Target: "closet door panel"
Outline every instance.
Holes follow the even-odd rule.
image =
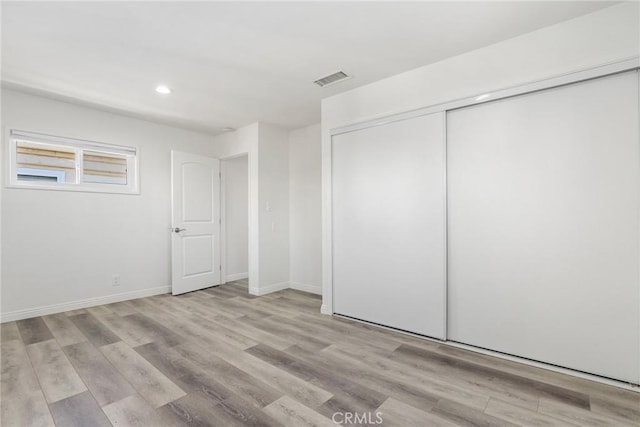
[[[637,72],[622,74],[465,108],[447,113],[449,245],[448,336],[452,340],[634,383],[640,382],[640,287],[639,213],[640,169]]]
[[[333,264],[334,312],[360,319],[437,338],[443,338],[445,326],[445,241],[444,112],[400,121],[334,136],[332,149],[333,225]]]

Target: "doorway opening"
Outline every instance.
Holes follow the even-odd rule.
[[[231,285],[239,286],[248,291],[249,284],[249,184],[248,155],[246,153],[232,158],[221,159],[222,189],[222,204],[221,208],[223,257],[222,262],[222,278],[221,283],[225,286]]]

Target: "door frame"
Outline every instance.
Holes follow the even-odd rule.
[[[248,272],[248,283],[252,283],[251,271],[252,259],[252,253],[251,248],[252,236],[251,209],[252,203],[250,157],[249,152],[244,152],[220,158],[220,171],[221,175],[220,180],[220,213],[221,225],[220,236],[221,272],[221,284],[227,284],[227,275],[226,262],[227,258],[226,249],[226,183],[227,161],[242,157],[247,157],[247,198],[248,238],[247,246]]]

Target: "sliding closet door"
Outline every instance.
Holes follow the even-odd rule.
[[[445,328],[445,243],[444,114],[440,113],[400,121],[334,136],[332,149],[333,209],[333,275],[334,309],[336,313],[442,339]]]
[[[449,273],[449,339],[456,341],[634,383],[640,382],[639,190],[640,166],[637,72],[622,74],[453,111],[447,117],[448,153]]]

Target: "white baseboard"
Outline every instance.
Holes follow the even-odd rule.
[[[290,282],[290,288],[293,289],[305,292],[314,293],[312,294],[322,295],[322,287],[320,286],[311,285],[297,282]]]
[[[225,278],[225,283],[238,280],[247,279],[248,279],[248,272],[243,272],[245,273],[228,274]]]
[[[2,313],[0,315],[0,323],[8,322],[73,310],[134,299],[167,293],[171,292],[171,286],[163,286],[161,287],[151,288],[135,291],[116,294],[100,297],[92,298],[65,303],[62,303],[15,311]]]
[[[321,307],[321,314],[329,315],[333,315],[333,313],[332,309],[330,309],[328,305],[324,304],[322,304]]]
[[[249,287],[249,293],[252,295],[260,296],[275,292],[286,289],[290,288],[288,280],[287,282],[282,282],[266,286],[256,287]]]

